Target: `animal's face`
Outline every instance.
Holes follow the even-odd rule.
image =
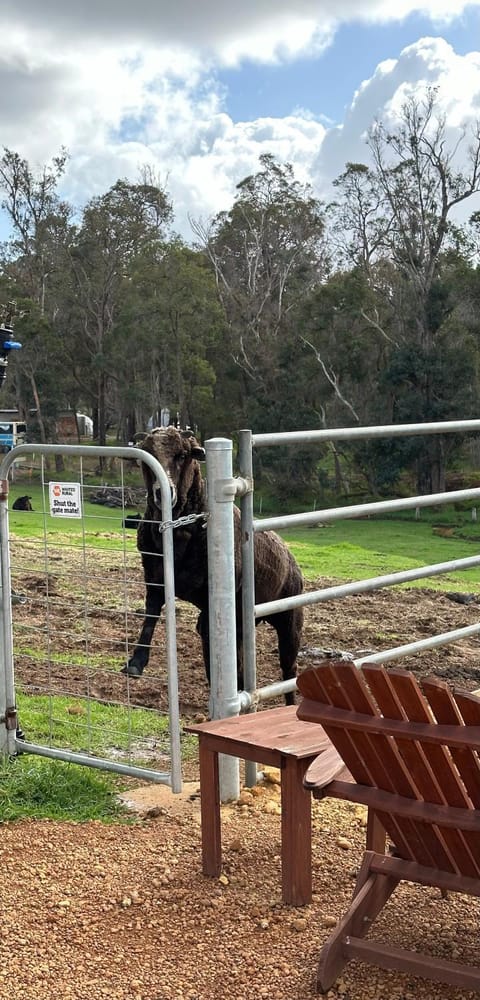
[[[172,509],[178,505],[182,506],[192,484],[195,475],[199,475],[197,461],[205,459],[205,452],[191,432],[183,432],[174,427],[154,428],[139,446],[157,459],[165,471],[170,484],[172,499]],[[157,506],[161,506],[161,499],[160,490],[155,488],[152,472],[146,465],[141,465],[149,496],[153,498]]]

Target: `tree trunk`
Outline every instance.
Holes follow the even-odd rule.
[[[426,445],[423,455],[419,456],[416,463],[417,471],[416,479],[417,481],[417,495],[424,495],[445,492],[446,484],[446,473],[445,450],[444,441],[442,437],[438,436],[429,440]]]

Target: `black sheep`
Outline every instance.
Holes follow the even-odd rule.
[[[32,497],[25,495],[17,498],[14,502],[12,506],[12,510],[31,511],[34,510],[31,503]]]
[[[123,521],[121,526],[127,529],[137,529],[143,516],[139,513],[132,515],[127,515]]]
[[[141,465],[147,488],[147,503],[145,515],[138,528],[137,546],[141,554],[146,586],[145,618],[133,655],[122,671],[132,677],[139,677],[148,663],[153,634],[164,603],[162,537],[157,524],[162,519],[160,491],[155,491],[152,473],[148,466]],[[192,434],[169,427],[153,429],[145,438],[141,447],[157,458],[168,476],[172,493],[173,519],[206,511],[205,482],[202,478],[199,461],[205,458],[205,452]],[[198,519],[193,523],[176,528],[173,533],[175,589],[176,596],[196,606],[201,611],[196,626],[201,637],[206,674],[210,680],[209,645],[207,539],[205,519]],[[255,602],[262,603],[299,594],[303,589],[302,573],[287,546],[275,532],[267,531],[255,535]],[[300,643],[303,620],[302,607],[264,617],[277,633],[281,671],[285,680],[295,676],[295,663]],[[242,654],[240,513],[234,506],[235,526],[235,551],[238,674],[239,688],[243,687]],[[293,704],[294,696],[292,692],[285,695],[287,704]]]

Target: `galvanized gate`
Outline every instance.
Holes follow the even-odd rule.
[[[480,489],[476,488],[335,508],[320,509],[299,514],[256,519],[253,513],[253,487],[241,497],[242,523],[243,637],[245,690],[240,693],[241,708],[247,709],[295,688],[295,680],[280,682],[258,689],[256,679],[255,624],[257,618],[294,607],[323,602],[411,581],[480,565],[480,556],[458,559],[323,589],[260,605],[255,604],[253,546],[255,532],[345,520],[362,516],[441,505],[470,500],[476,505],[480,499]],[[480,431],[480,420],[457,421],[394,425],[256,434],[247,429],[240,432],[239,455],[240,475],[253,486],[253,448],[258,447],[321,443],[327,441],[345,441],[471,432]],[[386,662],[419,651],[480,633],[480,623],[364,657],[358,663]]]
[[[0,753],[26,752],[169,784],[175,793],[181,790],[181,739],[178,692],[171,495],[167,476],[156,458],[137,448],[26,444],[15,448],[2,460],[0,472]],[[142,685],[120,672],[131,653],[143,616],[144,586],[135,533],[125,527],[133,468],[139,460],[149,465],[161,490],[165,600],[161,648],[167,669],[168,720],[150,707],[138,709]],[[15,493],[28,495],[29,473],[33,469],[41,484],[42,537],[32,537],[27,525],[32,512],[12,512],[9,497],[13,476]],[[106,488],[92,483],[91,458],[115,465],[115,487],[110,487],[110,505],[91,508],[90,503]],[[69,461],[69,482],[50,470],[58,455]],[[45,732],[39,732],[37,718],[49,717]],[[144,491],[138,475],[139,507],[143,510]],[[143,711],[149,711],[147,722],[139,719]],[[15,531],[8,527],[15,516]],[[117,710],[110,722],[112,704]],[[21,707],[17,717],[17,694]]]

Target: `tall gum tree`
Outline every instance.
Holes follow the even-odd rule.
[[[343,224],[349,236],[343,247],[364,271],[382,306],[365,313],[365,320],[389,343],[389,362],[395,372],[395,392],[400,401],[403,384],[411,400],[412,364],[415,371],[416,419],[423,420],[466,416],[457,412],[456,387],[446,394],[446,382],[442,372],[447,362],[443,334],[450,308],[446,291],[441,288],[444,277],[443,261],[446,253],[459,246],[459,227],[451,220],[454,209],[480,190],[480,125],[461,132],[453,139],[444,114],[440,113],[436,91],[429,88],[422,98],[412,97],[403,106],[398,124],[390,129],[383,121],[376,122],[367,135],[372,164],[350,164],[337,183],[339,197],[336,207],[337,233]],[[417,490],[422,493],[443,491],[445,487],[445,442],[439,435],[418,442],[417,471]],[[400,364],[402,357],[405,361],[404,376]]]
[[[65,170],[67,155],[64,150],[41,168],[33,169],[26,160],[13,150],[4,147],[0,162],[0,181],[1,205],[11,222],[12,236],[2,248],[2,272],[15,290],[15,295],[24,301],[28,315],[22,323],[26,336],[21,362],[17,368],[17,399],[26,411],[33,403],[41,442],[55,438],[55,414],[66,402],[62,380],[57,377],[61,367],[58,360],[62,350],[54,331],[54,317],[58,309],[60,296],[59,277],[63,270],[68,244],[72,234],[71,207],[58,196],[58,186]]]
[[[323,207],[312,195],[310,189],[297,182],[290,164],[281,164],[269,153],[260,158],[261,169],[254,175],[245,178],[237,187],[236,199],[230,211],[219,214],[207,229],[195,223],[194,228],[213,268],[220,300],[225,310],[229,327],[228,353],[237,370],[237,390],[236,404],[239,420],[251,421],[253,406],[260,423],[268,418],[269,401],[281,394],[288,340],[292,343],[294,352],[299,348],[294,322],[295,314],[302,299],[321,277],[325,264]],[[259,402],[262,398],[264,403],[263,418]]]
[[[91,199],[84,210],[76,240],[71,250],[69,319],[76,332],[76,341],[71,343],[74,350],[72,361],[79,384],[92,401],[95,435],[100,445],[105,444],[108,421],[108,395],[111,382],[116,379],[116,348],[115,327],[124,295],[125,286],[138,258],[150,255],[153,263],[157,260],[163,240],[165,228],[171,216],[171,208],[164,190],[145,176],[141,183],[135,184],[120,180],[104,195]],[[136,330],[131,330],[133,344]]]

